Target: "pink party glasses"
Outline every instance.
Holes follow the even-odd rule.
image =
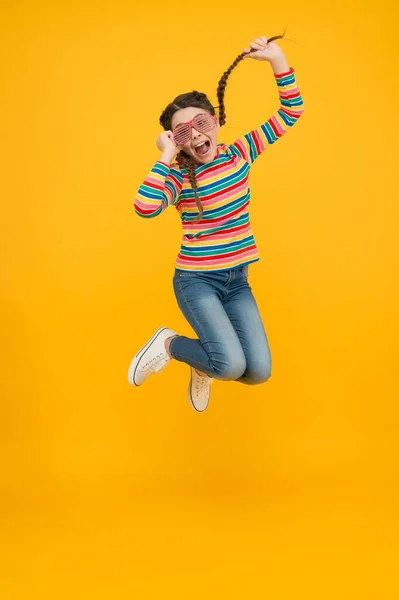
[[[191,131],[193,127],[200,133],[206,133],[211,130],[212,130],[215,125],[216,121],[216,116],[206,113],[202,113],[195,116],[191,121],[184,123],[179,124],[174,128],[173,133],[174,140],[177,146],[185,145],[191,138]]]

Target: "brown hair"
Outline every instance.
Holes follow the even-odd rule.
[[[215,115],[215,109],[206,95],[194,90],[194,91],[177,96],[174,101],[169,104],[162,113],[160,119],[160,123],[165,130],[171,130],[171,123],[174,113],[181,109],[189,107],[197,107],[203,109],[213,115]],[[187,171],[188,177],[193,190],[196,204],[199,212],[198,216],[195,220],[196,223],[201,220],[204,210],[197,191],[197,182],[195,172],[195,160],[182,150],[177,155],[176,159],[179,165],[183,166]],[[235,67],[239,64],[247,53],[241,53],[224,73],[218,83],[217,91],[219,124],[222,126],[226,123],[226,114],[224,102],[225,91],[228,78]],[[285,32],[281,35],[274,36],[268,39],[268,43],[277,39],[284,38]]]

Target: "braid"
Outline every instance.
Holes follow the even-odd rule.
[[[224,102],[224,98],[227,81],[230,75],[233,70],[242,60],[245,57],[246,53],[241,53],[234,61],[229,68],[225,71],[220,80],[218,84],[217,92],[217,96],[219,105],[219,122],[220,126],[224,125],[226,121],[226,114]],[[283,38],[286,30],[283,31],[285,32],[281,35],[274,36],[268,39],[268,43],[274,41],[274,40]],[[251,50],[252,53],[255,50]]]
[[[199,211],[199,215],[196,217],[195,222],[197,222],[201,220],[204,211],[203,206],[199,198],[197,191],[197,183],[195,171],[195,164],[193,159],[184,152],[180,151],[176,158],[178,164],[184,167],[187,171],[189,180],[194,193],[195,200],[197,207]]]
[[[220,126],[224,125],[226,121],[226,116],[224,103],[225,87],[226,89],[227,80],[230,75],[232,71],[241,61],[244,57],[244,52],[237,57],[231,65],[225,72],[219,82],[217,90],[217,96],[219,104],[219,122]]]

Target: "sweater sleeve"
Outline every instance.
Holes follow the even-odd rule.
[[[277,141],[295,124],[304,111],[304,104],[298,87],[296,81],[294,68],[290,67],[289,71],[279,74],[274,74],[279,95],[280,103],[279,109],[263,124],[258,128],[248,133],[234,142],[230,147],[233,152],[243,158],[250,164],[270,145]]]
[[[157,161],[144,181],[138,189],[134,203],[134,209],[136,214],[144,218],[149,218],[157,216],[163,212],[170,204],[175,204],[179,197],[182,187],[182,176],[179,169],[173,165],[171,166],[159,161]]]

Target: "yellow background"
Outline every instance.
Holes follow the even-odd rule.
[[[0,592],[3,600],[44,598],[109,599],[141,598],[361,599],[390,600],[398,597],[398,456],[398,150],[398,10],[394,1],[282,2],[206,2],[186,3],[80,2],[9,1],[2,3],[1,51],[2,251],[1,292],[2,316]],[[187,401],[188,367],[176,362],[138,389],[128,386],[126,376],[131,357],[160,324],[191,334],[175,303],[171,281],[180,239],[180,222],[173,208],[157,219],[142,221],[131,212],[135,191],[159,154],[155,146],[160,112],[175,95],[196,88],[209,94],[214,104],[217,81],[244,46],[256,36],[281,34],[287,24],[287,40],[280,43],[296,72],[306,111],[294,129],[262,156],[252,169],[252,222],[262,261],[250,269],[251,282],[263,315],[273,355],[273,376],[265,386],[251,387],[215,382],[210,408],[204,415],[194,414]],[[219,138],[229,143],[270,116],[279,107],[270,65],[247,60],[233,73],[226,92],[227,124]]]

